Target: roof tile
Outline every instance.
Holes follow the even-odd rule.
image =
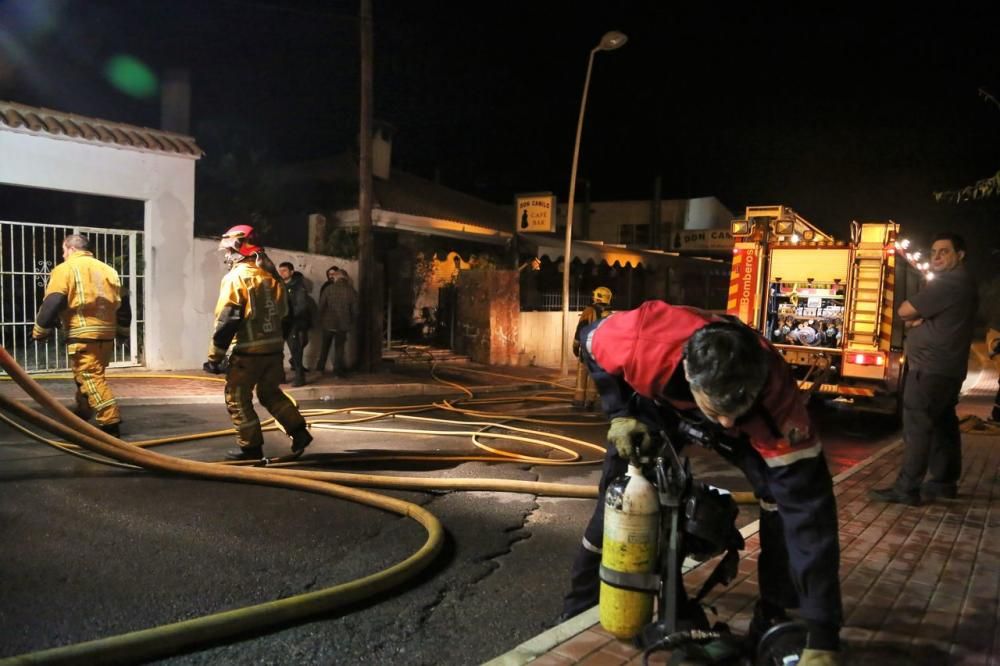
[[[52,110],[38,108],[0,100],[0,129],[24,130],[56,136],[62,135],[81,142],[97,142],[146,151],[160,152],[200,158],[204,153],[192,137],[158,130],[80,116]]]
[[[78,138],[82,136],[82,132],[81,128],[72,121],[68,119],[64,119],[61,124],[67,136],[74,138]]]

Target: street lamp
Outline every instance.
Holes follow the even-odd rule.
[[[579,115],[572,162],[566,223],[563,279],[562,312],[561,374],[565,375],[568,371],[569,295],[571,256],[572,228],[574,219],[574,203],[579,153],[582,130],[594,56],[599,51],[610,51],[618,49],[626,43],[628,36],[618,31],[610,31],[603,35],[598,45],[590,51]]]

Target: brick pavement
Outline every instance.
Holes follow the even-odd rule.
[[[835,478],[842,554],[840,571],[846,622],[842,632],[844,664],[852,666],[1000,666],[1000,435],[963,433],[963,472],[958,498],[913,507],[869,501],[868,489],[892,485],[901,462],[902,443],[898,441]],[[510,666],[527,663],[533,666],[610,666],[642,664],[641,654],[628,643],[614,639],[597,624],[595,608],[487,663],[491,666]],[[706,600],[719,614],[713,619],[726,622],[738,633],[746,630],[757,591],[756,570],[759,542],[755,535],[748,538],[737,577],[727,588],[718,588]],[[984,375],[964,396],[958,412],[986,418],[996,387],[996,373]],[[713,560],[689,572],[684,578],[688,589],[697,589],[715,565]],[[667,653],[653,654],[649,664],[667,664]]]

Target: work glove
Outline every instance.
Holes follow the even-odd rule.
[[[651,448],[652,442],[647,426],[636,419],[631,417],[614,417],[607,433],[607,441],[615,447],[620,457],[627,460],[634,456],[637,456]]]
[[[221,361],[216,361],[212,360],[206,361],[203,365],[203,370],[208,373],[215,374],[224,374],[228,368],[228,361],[224,359]]]
[[[43,328],[35,324],[32,331],[32,338],[37,341],[43,341],[47,339],[52,335],[53,329],[49,328]]]
[[[798,666],[841,666],[840,653],[835,651],[806,648],[803,652],[798,662]]]

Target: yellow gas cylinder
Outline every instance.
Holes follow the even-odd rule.
[[[654,486],[643,476],[640,468],[630,464],[626,474],[610,483],[606,491],[602,557],[602,564],[605,569],[623,573],[651,573],[656,566],[659,519],[658,497]],[[635,591],[613,586],[602,580],[600,584],[599,612],[601,624],[605,630],[620,639],[629,639],[635,636],[652,620],[654,593]]]

